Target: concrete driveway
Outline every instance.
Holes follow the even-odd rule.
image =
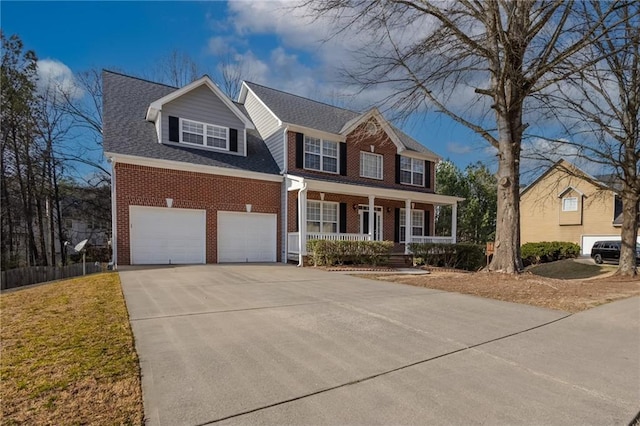
[[[367,280],[346,275],[280,265],[213,265],[149,269],[131,268],[120,273],[141,364],[145,413],[148,425],[271,424],[628,424],[640,408],[640,298],[629,299],[570,316],[566,313],[404,285]]]

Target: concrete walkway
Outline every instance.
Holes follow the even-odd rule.
[[[131,268],[120,273],[142,368],[145,414],[149,425],[260,424],[626,424],[640,411],[640,298],[623,300],[571,316],[566,313],[404,285],[366,280],[346,275],[279,265],[215,265],[151,269]]]

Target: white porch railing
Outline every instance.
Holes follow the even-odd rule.
[[[432,243],[449,244],[453,244],[453,237],[449,236],[440,237],[436,236],[411,236],[411,243]]]
[[[308,232],[306,236],[306,241],[313,240],[351,241],[366,241],[370,239],[370,234],[341,233],[330,233]],[[299,243],[299,232],[293,232],[288,234],[288,250],[289,254],[297,254],[300,252]]]

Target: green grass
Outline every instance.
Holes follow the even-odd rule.
[[[598,265],[594,263],[585,263],[572,259],[563,260],[532,266],[528,269],[529,272],[543,277],[559,279],[582,279],[596,277],[610,272],[614,272],[618,267],[610,265]]]
[[[2,351],[0,361],[0,396],[2,400],[2,424],[142,424],[143,415],[138,362],[118,275],[111,273],[72,279],[22,290],[0,296]]]

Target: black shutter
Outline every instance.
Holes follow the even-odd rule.
[[[424,224],[423,235],[426,236],[430,236],[430,214],[431,212],[427,210],[425,210],[424,213]]]
[[[229,149],[232,152],[238,152],[238,130],[236,129],[229,129],[229,134],[230,138]]]
[[[369,234],[369,213],[368,211],[364,211],[362,212],[363,216],[363,233],[368,234]]]
[[[177,117],[170,116],[168,117],[169,121],[169,141],[174,142],[179,142],[179,118]]]
[[[296,206],[295,219],[295,232],[299,232],[299,204],[297,199],[295,205]]]
[[[429,188],[430,186],[431,188],[431,162],[425,160],[425,187]]]
[[[304,135],[301,133],[296,133],[296,167],[299,168],[304,168]]]
[[[396,154],[395,169],[395,173],[396,183],[400,184],[400,155]]]
[[[396,243],[400,242],[400,208],[395,208],[394,225],[394,242],[397,242]]]
[[[346,233],[347,225],[347,204],[345,203],[340,203],[339,206],[339,232],[342,233]]]
[[[340,175],[345,176],[347,175],[347,144],[345,143],[340,143],[340,149],[339,153],[340,157],[340,166],[339,164],[340,170]]]

